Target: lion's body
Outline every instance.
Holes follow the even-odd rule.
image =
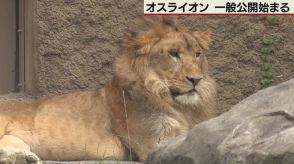
[[[214,108],[215,86],[213,79],[207,75],[206,58],[202,57],[181,58],[168,57],[164,55],[152,58],[147,63],[146,51],[151,54],[157,52],[158,47],[164,48],[170,45],[180,48],[187,47],[191,44],[197,44],[195,49],[189,47],[189,53],[197,50],[197,45],[205,46],[200,38],[194,39],[188,35],[193,34],[181,29],[172,33],[173,27],[167,24],[160,24],[149,31],[140,41],[145,45],[135,52],[135,47],[141,47],[137,44],[136,38],[125,40],[125,44],[115,62],[115,74],[112,80],[101,90],[79,92],[28,102],[0,101],[0,161],[17,152],[34,153],[42,159],[51,160],[89,160],[102,159],[127,160],[130,153],[137,156],[143,162],[152,148],[158,144],[179,135],[184,134],[196,124],[213,116],[215,112]],[[158,29],[170,30],[161,32],[165,33],[172,32],[167,38],[163,37],[154,45],[150,46],[150,42],[154,40],[156,33]],[[178,73],[184,73],[184,81],[178,80],[176,84],[172,83],[170,79],[182,77]],[[176,69],[170,70],[172,64],[176,66],[180,59],[185,64]],[[195,80],[199,75],[200,82],[191,84],[190,74]],[[188,53],[187,49],[181,53]],[[148,41],[144,40],[149,37]],[[133,55],[138,54],[143,56]]]
[[[37,154],[41,159],[56,160],[73,160],[100,159],[111,156],[120,159],[124,158],[123,150],[120,142],[116,136],[114,136],[110,128],[109,112],[106,108],[104,90],[98,92],[96,91],[80,92],[54,97],[48,99],[31,102],[15,102],[11,101],[5,102],[0,102],[1,136],[6,135],[16,136],[30,146],[31,151]]]

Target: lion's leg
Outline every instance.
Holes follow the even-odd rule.
[[[30,151],[30,147],[20,139],[14,136],[8,135],[4,135],[0,140],[0,164],[20,164],[41,163],[39,158],[35,154]]]

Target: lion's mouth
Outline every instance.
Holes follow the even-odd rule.
[[[189,90],[184,92],[180,92],[175,90],[171,90],[171,96],[175,103],[176,102],[178,104],[189,106],[193,106],[197,105],[198,101],[199,103],[200,97],[200,96],[196,89],[191,89]]]
[[[183,95],[193,95],[197,93],[197,90],[196,89],[192,89],[185,92],[181,92],[177,90],[172,90],[171,88],[171,93],[172,97],[175,97]]]

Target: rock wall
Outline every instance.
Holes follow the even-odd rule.
[[[74,90],[102,87],[111,77],[112,73],[112,61],[118,47],[119,41],[126,26],[127,21],[135,17],[135,11],[139,8],[140,4],[137,0],[119,1],[95,0],[85,0],[81,1],[75,0],[59,0],[55,1],[47,0],[37,0],[37,13],[36,18],[38,25],[38,33],[39,55],[38,59],[40,64],[37,74],[39,84],[38,88],[42,94],[57,93],[62,93]]]
[[[40,94],[45,95],[75,91],[102,87],[112,76],[113,72],[112,67],[112,62],[117,50],[124,31],[127,27],[127,23],[138,15],[143,14],[143,1],[139,0],[58,0],[54,1],[50,0],[37,0],[35,20],[37,24],[37,41],[38,45],[37,68],[37,81]],[[294,54],[293,42],[294,34],[294,17],[279,17],[278,25],[271,25],[266,22],[265,17],[235,16],[191,16],[189,17],[180,17],[179,20],[192,29],[209,30],[212,32],[213,41],[211,46],[211,50],[207,53],[210,65],[210,72],[217,80],[219,87],[219,107],[221,111],[225,111],[245,97],[250,95],[260,89],[259,83],[261,76],[260,67],[261,63],[259,50],[261,41],[264,36],[269,35],[274,36],[273,52],[270,56],[270,60],[273,70],[273,85],[294,77]]]

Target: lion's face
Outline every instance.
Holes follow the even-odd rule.
[[[170,20],[164,22],[164,18],[161,22],[153,24],[149,30],[127,37],[125,44],[128,48],[135,52],[133,55],[129,55],[131,67],[131,70],[141,79],[143,79],[146,89],[150,92],[162,98],[170,97],[174,103],[186,106],[196,106],[204,102],[214,98],[215,90],[214,81],[207,75],[207,62],[204,52],[208,48],[210,37],[208,32],[192,32],[181,26],[169,22]]]
[[[201,89],[201,85],[206,79],[207,74],[206,65],[206,61],[201,44],[197,42],[196,34],[178,31],[178,32],[173,31],[168,33],[152,46],[149,56],[149,66],[158,76],[163,83],[169,90],[170,94],[175,101],[184,105],[196,105],[198,101],[200,101],[201,97],[200,93]]]

